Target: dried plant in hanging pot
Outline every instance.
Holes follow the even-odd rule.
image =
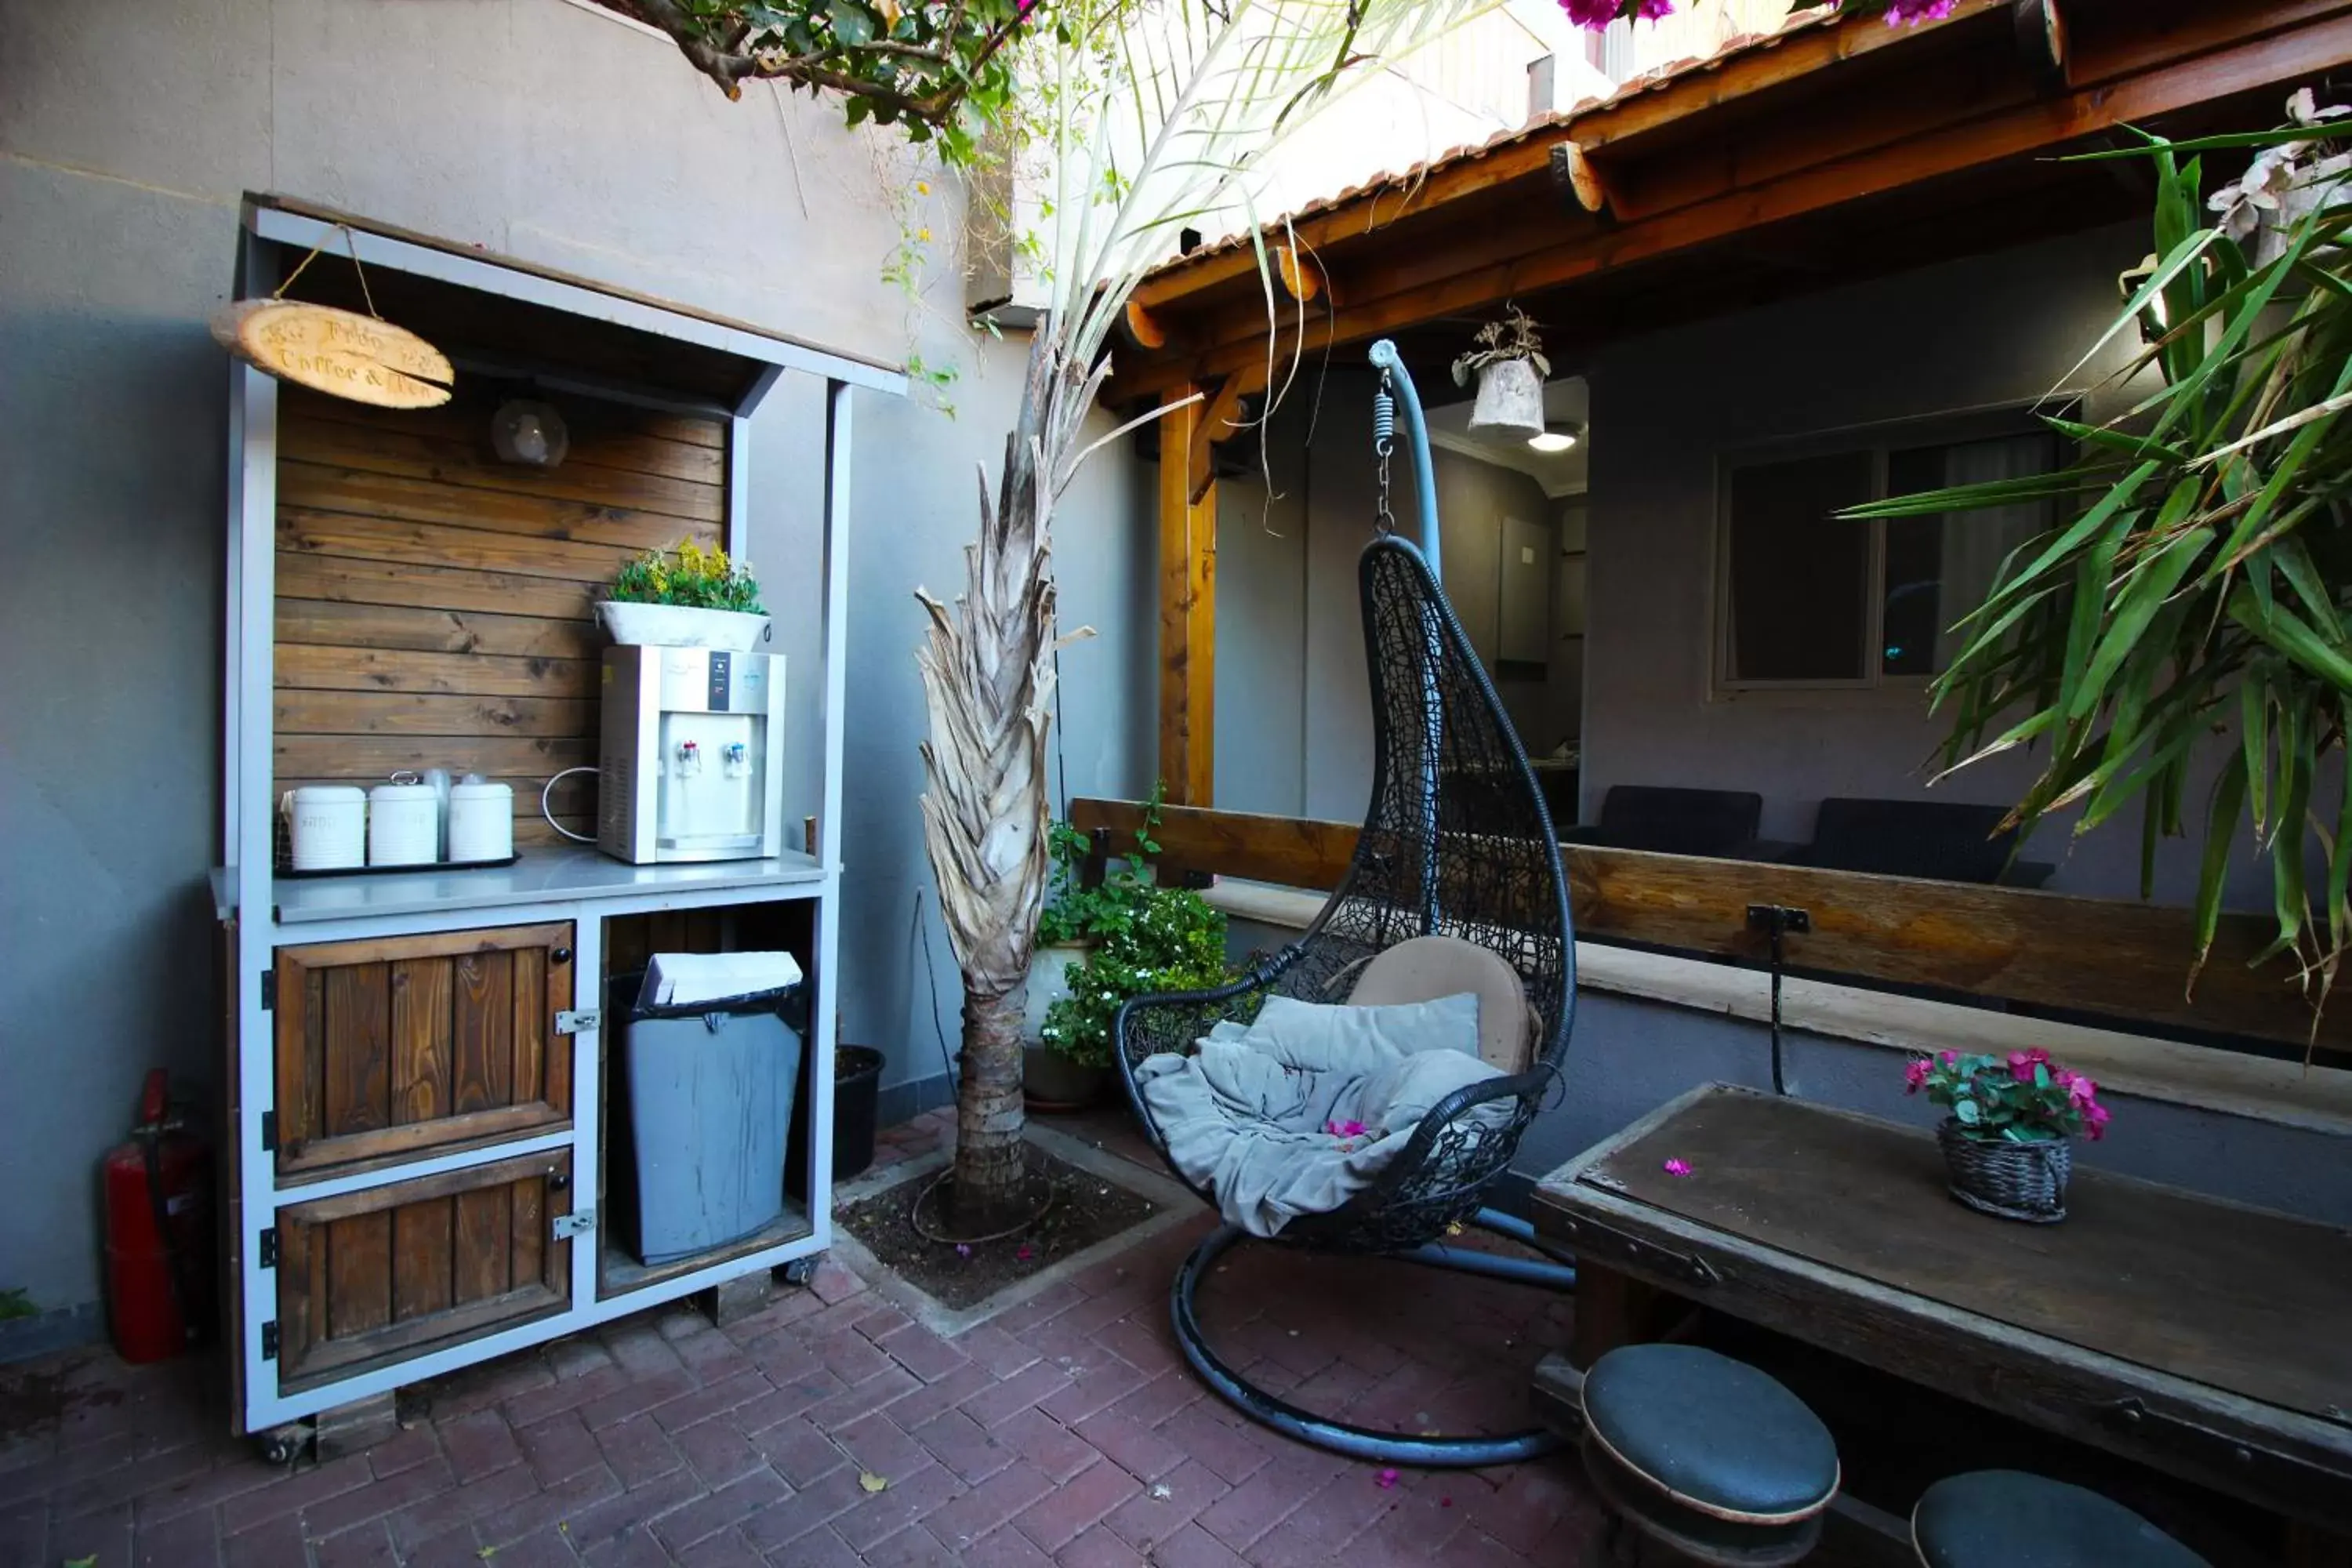
[[[1452,374],[1457,385],[1467,386],[1474,373],[1477,378],[1477,395],[1468,427],[1531,438],[1546,429],[1543,384],[1551,373],[1532,320],[1514,306],[1504,320],[1486,323],[1475,335],[1476,347],[1454,360]]]

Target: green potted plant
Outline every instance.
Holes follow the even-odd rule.
[[[758,585],[748,566],[719,549],[708,549],[686,537],[666,551],[649,551],[623,566],[596,610],[600,620],[616,643],[751,651],[770,637],[770,622],[761,604]]]
[[[1053,824],[1048,839],[1054,876],[1050,899],[1040,919],[1024,1014],[1024,1091],[1031,1109],[1045,1111],[1083,1109],[1097,1099],[1108,1077],[1112,1026],[1118,1005],[1134,994],[1221,983],[1224,977],[1224,918],[1190,890],[1157,887],[1148,858],[1160,848],[1152,837],[1165,793],[1157,784],[1146,804],[1144,819],[1128,853],[1108,866],[1101,881],[1089,887],[1084,871],[1092,847],[1087,836],[1066,822]]]
[[[2079,1134],[2099,1141],[2111,1116],[2097,1100],[2094,1080],[2054,1063],[2046,1051],[2037,1048],[2007,1055],[1964,1055],[1952,1050],[1914,1058],[1906,1067],[1906,1093],[1921,1092],[1949,1111],[1937,1133],[1947,1165],[1949,1191],[1962,1203],[1983,1213],[2035,1223],[2053,1223],[2065,1217],[2065,1190],[2071,1172],[2070,1137]]]

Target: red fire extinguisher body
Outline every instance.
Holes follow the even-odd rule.
[[[211,1156],[206,1144],[168,1114],[164,1073],[155,1068],[148,1078],[139,1121],[129,1141],[111,1149],[102,1160],[108,1316],[115,1346],[126,1362],[147,1363],[178,1354],[210,1332],[213,1298]]]

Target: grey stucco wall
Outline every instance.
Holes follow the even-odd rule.
[[[26,1287],[45,1309],[88,1302],[99,1290],[94,1160],[128,1125],[142,1069],[159,1063],[209,1089],[222,1055],[205,869],[217,860],[226,363],[204,323],[229,289],[239,193],[277,190],[879,357],[963,365],[957,415],[860,393],[856,411],[842,1010],[847,1036],[885,1048],[893,1082],[939,1074],[928,986],[908,956],[913,889],[926,881],[916,807],[918,583],[951,592],[975,514],[972,462],[998,463],[1024,343],[985,346],[958,325],[959,281],[943,264],[914,300],[879,277],[901,230],[884,196],[896,142],[845,132],[835,104],[754,89],[730,105],[662,39],[569,0],[207,0],[165,8],[117,0],[68,7],[0,2],[0,1287]],[[1063,655],[1069,780],[1085,792],[1133,794],[1149,777],[1150,538],[1135,463],[1123,445],[1105,449],[1063,506],[1055,547],[1069,625],[1090,619],[1108,635]],[[750,553],[774,587],[788,653],[812,658],[823,401],[806,378],[786,377],[754,425]],[[945,1036],[955,1040],[958,995],[951,958],[930,916]],[[946,237],[956,224],[951,183],[939,180],[921,221]],[[814,746],[814,704],[796,704],[792,732]],[[814,792],[807,752],[795,788]]]
[[[1370,795],[1372,741],[1356,560],[1372,532],[1377,487],[1370,438],[1371,384],[1367,374],[1339,369],[1317,386],[1302,385],[1276,412],[1266,439],[1273,500],[1260,473],[1219,481],[1215,802],[1224,809],[1358,821]],[[1497,655],[1499,537],[1506,516],[1549,528],[1555,506],[1526,474],[1441,449],[1434,454],[1445,581],[1467,636],[1490,671]],[[1547,682],[1515,682],[1502,689],[1507,705],[1531,728],[1543,722]],[[1410,462],[1401,456],[1391,464],[1399,531],[1419,540]]]
[[[1841,289],[1608,345],[1589,366],[1593,412],[1582,788],[1587,821],[1614,782],[1757,790],[1764,796],[1763,837],[1808,840],[1819,800],[1831,795],[1927,798],[2008,805],[2021,796],[2033,769],[2023,753],[1973,767],[1927,792],[1925,762],[1944,733],[1918,686],[1872,690],[1711,693],[1717,457],[1723,451],[1853,426],[2030,402],[2061,386],[2088,393],[2089,418],[2108,418],[2124,405],[2111,375],[2136,344],[2127,333],[2072,371],[2119,310],[2116,279],[2149,247],[2143,226],[2112,227]],[[2071,839],[2071,819],[2044,825],[2028,856],[2061,863],[2052,889],[2109,898],[2137,895],[2139,821],[2136,807],[2087,837]],[[2194,847],[2175,840],[2160,853],[2156,897],[2186,903],[2194,889]],[[2266,908],[2269,896],[2250,848],[2241,854],[2231,899]],[[2210,771],[2197,769],[2187,798],[2203,802]]]

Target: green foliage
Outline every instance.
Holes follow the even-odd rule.
[[[1113,1028],[1119,1007],[1131,997],[1150,994],[1212,989],[1229,977],[1225,958],[1225,917],[1189,889],[1151,886],[1124,910],[1121,924],[1101,936],[1083,963],[1068,972],[1072,994],[1051,1005],[1041,1031],[1045,1044],[1082,1065],[1106,1065],[1110,1059]]]
[[[614,602],[675,605],[757,614],[762,613],[757,584],[748,567],[721,550],[706,550],[690,539],[682,539],[668,552],[650,551],[622,566],[606,595]]]
[[[32,1302],[26,1290],[22,1288],[0,1289],[0,1321],[34,1317],[40,1311]]]
[[[2145,343],[2126,374],[2154,373],[2156,388],[2116,419],[2096,426],[2050,419],[2083,457],[2060,473],[1880,501],[1854,515],[1922,515],[2049,500],[2069,520],[2010,555],[1983,603],[1960,622],[1967,644],[1932,692],[1952,726],[1942,753],[1948,770],[2029,745],[2041,750],[2042,770],[2011,816],[2023,835],[2052,812],[2080,805],[2079,834],[2140,803],[2144,897],[2160,837],[2202,831],[2192,976],[2214,940],[2231,846],[2247,822],[2273,872],[2276,941],[2256,962],[2289,952],[2317,1016],[2352,934],[2352,779],[2338,766],[2352,711],[2352,437],[2341,416],[2352,404],[2352,212],[2340,137],[2306,89],[2289,105],[2296,123],[2278,132],[2177,145],[2151,135],[2139,149],[2158,177],[2153,263],[2103,339],[2134,333]],[[2210,225],[2197,151],[2260,145],[2249,174],[2215,195]],[[2221,773],[2200,813],[2185,799],[2192,761],[2219,761]],[[2219,758],[2209,739],[2232,727],[2237,738]],[[2306,863],[2326,868],[2314,887]]]
[[[776,79],[797,90],[830,90],[842,97],[846,122],[898,125],[911,142],[935,145],[949,164],[970,163],[976,153],[978,129],[1000,120],[1013,100],[1015,84],[1008,46],[1029,21],[1033,0],[951,0],[943,4],[887,0],[779,0],[774,5],[723,0],[644,0],[631,9],[671,33],[693,62],[736,97],[744,79]]]
[[[1050,901],[1039,919],[1038,944],[1091,943],[1089,956],[1067,973],[1073,994],[1052,1005],[1041,1030],[1045,1044],[1085,1066],[1108,1064],[1113,1026],[1119,1005],[1136,994],[1213,988],[1226,979],[1225,918],[1190,889],[1156,886],[1147,859],[1161,848],[1153,837],[1164,802],[1164,783],[1154,783],[1134,845],[1126,856],[1108,866],[1101,884],[1089,888],[1084,884],[1084,869],[1091,847],[1088,836],[1062,821],[1051,825],[1049,845],[1054,868]]]

